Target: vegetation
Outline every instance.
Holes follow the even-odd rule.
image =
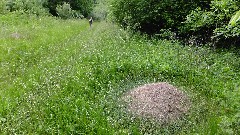
[[[116,21],[125,27],[129,26],[133,29],[140,30],[140,31],[150,33],[148,34],[154,33],[158,33],[160,29],[166,29],[171,28],[175,30],[178,29],[178,28],[185,19],[185,18],[190,12],[192,10],[199,6],[203,3],[198,0],[193,1],[189,1],[179,0],[180,1],[170,0],[167,1],[163,0],[150,0],[152,1],[146,0],[119,0],[113,2],[113,11],[112,11],[116,18]]]
[[[239,16],[239,0],[198,0],[185,2],[181,0],[177,2],[172,1],[138,0],[96,0],[92,1],[78,0],[71,1],[63,0],[59,1],[37,0],[1,0],[0,5],[0,93],[0,134],[230,134],[240,134],[240,69],[239,38],[240,21]],[[130,113],[127,109],[122,97],[124,93],[137,86],[154,82],[168,82],[186,92],[190,97],[192,104],[190,112],[180,119],[170,123],[160,123],[151,119],[143,118]],[[185,45],[192,41],[187,39],[195,39],[222,45],[229,48],[217,48],[209,46],[199,46]],[[94,22],[91,29],[86,19],[72,19],[86,17],[90,15],[100,20],[111,19],[111,21]],[[179,37],[187,41],[183,44],[175,39]],[[53,18],[49,13],[58,16]],[[117,22],[120,26],[110,22]],[[150,25],[150,29],[145,29]],[[151,35],[157,36],[149,36],[144,33]],[[231,47],[234,43],[235,47]]]
[[[47,10],[42,6],[46,4],[46,0],[27,0],[29,1],[23,0],[2,0],[3,2],[1,3],[3,3],[2,7],[6,10],[12,12],[19,11],[23,13],[33,14],[40,15],[46,15],[47,11]]]
[[[216,1],[211,1],[210,8],[209,10],[203,10],[200,8],[194,10],[187,16],[187,20],[184,22],[185,24],[183,28],[184,33],[192,33],[195,37],[196,38],[201,39],[204,41],[208,41],[212,38],[216,43],[220,43],[228,47],[227,42],[232,41],[231,43],[237,45],[240,43],[239,36],[240,29],[239,25],[229,25],[229,22],[232,16],[239,10],[240,6],[239,7],[240,3],[238,0],[217,0],[219,1],[214,0]]]
[[[209,43],[216,44],[221,43],[225,44],[230,41],[234,41],[232,44],[238,45],[240,41],[239,40],[239,25],[230,26],[228,25],[231,18],[239,9],[240,2],[237,0],[204,0],[206,1],[199,0],[187,1],[181,0],[177,1],[171,0],[166,1],[164,0],[159,1],[139,0],[119,0],[113,2],[112,12],[114,15],[117,22],[125,28],[129,28],[136,31],[140,31],[144,33],[153,34],[161,34],[165,35],[167,31],[169,36],[172,36],[171,32],[175,33],[175,37],[188,40],[194,39],[195,44]]]
[[[104,20],[106,20],[110,17],[107,16],[110,14],[110,5],[112,0],[96,0],[95,5],[90,15],[93,17],[94,17],[95,20],[102,20],[100,21]]]
[[[50,11],[50,13],[56,16],[57,16],[58,12],[57,12],[56,8],[58,5],[62,5],[65,3],[63,2],[70,4],[72,10],[75,10],[79,12],[84,16],[87,17],[91,11],[93,6],[93,2],[95,1],[91,0],[54,0],[56,1],[52,0],[48,0],[46,8],[47,7]]]
[[[94,0],[26,0],[2,0],[0,4],[0,14],[5,12],[6,11],[14,12],[15,11],[20,11],[26,13],[40,15],[53,14],[51,15],[56,16],[63,17],[63,19],[75,17],[78,18],[82,16],[83,16],[87,17],[90,13],[92,11]]]
[[[79,18],[82,18],[80,19],[84,18],[83,14],[82,16],[80,12],[73,10],[72,9],[70,4],[64,2],[62,5],[58,5],[56,8],[56,12],[59,14],[57,15],[63,19]]]
[[[49,17],[37,17],[12,13],[0,17],[2,30],[0,42],[1,57],[0,114],[0,134],[7,134],[120,134],[143,134],[147,133],[154,134],[190,134],[194,133],[205,134],[239,134],[239,102],[239,72],[239,54],[229,51],[216,51],[203,47],[184,47],[177,43],[172,43],[168,41],[154,39],[150,40],[138,35],[129,35],[126,31],[108,23],[94,23],[94,27],[90,29],[87,22],[74,20],[59,20]],[[121,100],[123,93],[140,84],[161,81],[167,81],[179,87],[189,93],[193,103],[191,111],[184,119],[166,125],[132,115],[127,112]]]

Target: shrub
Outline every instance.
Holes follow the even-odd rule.
[[[95,19],[98,20],[104,20],[106,19],[109,12],[108,5],[107,1],[104,0],[104,1],[97,3],[94,7],[90,15],[91,16]]]
[[[175,31],[182,25],[181,22],[183,22],[185,18],[190,12],[192,10],[199,6],[200,7],[205,7],[207,8],[206,4],[209,0],[204,1],[196,0],[192,1],[178,0],[179,1],[171,0],[123,0],[113,1],[112,11],[113,15],[114,15],[117,22],[124,27],[130,27],[131,29],[138,30],[151,34],[154,33],[158,33],[160,29],[168,29],[170,28]]]
[[[240,2],[237,0],[213,0],[215,1],[211,1],[210,7],[212,7],[208,10],[203,10],[203,9],[199,7],[194,10],[188,15],[186,20],[181,28],[181,31],[183,35],[191,35],[196,36],[197,40],[208,41],[214,41],[215,43],[216,44],[225,43],[230,40],[234,40],[233,44],[239,42],[238,35],[239,37],[239,25],[234,25],[229,24],[229,22],[231,18],[236,12],[240,7],[239,8]]]
[[[93,6],[93,0],[66,0],[64,1],[69,2],[73,10],[76,10],[82,13],[83,16],[88,16],[92,10]]]
[[[229,43],[230,40],[233,45],[239,45],[240,43],[240,37],[239,39],[240,33],[240,9],[234,16],[233,15],[231,19],[228,24],[228,25],[223,26],[225,27],[216,28],[214,31],[214,36],[212,38],[216,40],[216,43],[220,44],[221,42],[221,44],[225,43],[223,44]]]
[[[7,11],[7,5],[6,7],[7,2],[5,0],[1,0],[0,3],[0,14],[5,14]]]
[[[235,26],[236,24],[240,19],[240,9],[231,19],[229,23],[231,26]]]
[[[62,5],[58,5],[56,9],[59,17],[63,18],[61,19],[77,18],[83,18],[83,17],[79,12],[79,11],[72,10],[72,9],[69,3],[64,2]]]
[[[212,39],[214,40],[215,44],[227,47],[233,45],[238,45],[239,47],[240,41],[240,23],[239,21],[235,24],[237,25],[224,25],[223,27],[217,28],[213,31],[213,34]],[[232,44],[229,44],[230,43]],[[229,46],[226,46],[227,45]]]
[[[55,16],[59,16],[59,12],[63,13],[62,8],[61,6],[65,4],[63,3],[67,3],[70,5],[71,9],[71,15],[69,16],[76,18],[81,18],[83,17],[82,14],[86,16],[91,12],[93,4],[93,0],[4,0],[0,2],[0,13],[3,12],[4,7],[11,12],[16,11],[39,15],[45,15],[49,13]]]
[[[46,15],[47,13],[47,9],[43,7],[44,3],[45,5],[47,1],[45,0],[26,0],[28,1],[24,0],[6,0],[4,4],[6,5],[7,10],[11,11],[9,12],[18,11],[22,11],[26,13],[40,15]]]
[[[46,6],[49,10],[52,15],[56,16],[58,15],[57,13],[57,9],[56,9],[58,5],[62,5],[65,3],[63,2],[70,4],[72,10],[74,10],[78,12],[79,14],[79,12],[84,16],[88,16],[90,13],[92,9],[93,5],[93,0],[46,0],[49,2],[46,5]]]

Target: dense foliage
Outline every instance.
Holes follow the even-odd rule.
[[[7,13],[5,12],[10,12],[19,11],[23,13],[27,13],[39,15],[46,15],[47,13],[47,9],[43,7],[47,2],[46,0],[26,0],[28,1],[24,0],[2,0],[2,2],[0,3],[2,10],[0,10],[0,14]]]
[[[110,11],[109,6],[110,8],[110,4],[112,0],[96,0],[94,4],[95,4],[92,11],[90,15],[95,19],[98,20],[106,20],[108,15]]]
[[[58,5],[56,8],[56,11],[59,17],[61,17],[63,19],[78,18],[82,18],[85,16],[81,15],[82,14],[78,11],[74,10],[73,11],[70,4],[69,3],[65,3],[65,1],[62,5]]]
[[[199,6],[204,8],[207,2],[198,0],[191,1],[179,0],[178,1],[174,0],[123,0],[113,1],[113,6],[112,11],[115,16],[117,22],[124,26],[125,27],[130,27],[134,29],[149,33],[158,33],[160,29],[172,28],[172,29],[176,30],[180,25],[181,27],[181,22],[183,22],[185,18],[190,12],[192,10]]]
[[[48,0],[47,8],[49,8],[51,14],[56,15],[59,13],[57,12],[56,8],[58,5],[62,5],[65,3],[63,2],[68,3],[69,3],[71,7],[72,10],[75,10],[80,12],[83,16],[87,17],[92,10],[94,2],[94,0]]]
[[[76,17],[77,18],[81,18],[83,14],[83,16],[87,17],[90,13],[92,11],[94,0],[26,0],[2,0],[0,3],[0,14],[4,14],[6,12],[13,12],[15,11],[39,15],[45,15],[50,13],[51,14],[54,16],[58,16],[63,18],[63,19]]]
[[[112,11],[116,21],[123,27],[128,28],[150,34],[161,34],[165,33],[174,32],[177,36],[188,40],[192,38],[199,43],[205,43],[211,41],[215,43],[221,43],[229,41],[229,40],[234,41],[235,44],[239,43],[239,25],[237,21],[236,21],[234,26],[228,24],[231,18],[240,8],[240,4],[239,0],[193,0],[189,1],[181,0],[177,1],[173,0],[119,0],[113,2]]]
[[[234,23],[230,24],[231,17],[235,15],[236,13],[240,8],[240,1],[238,0],[213,0],[215,1],[211,1],[209,10],[204,10],[200,8],[198,8],[194,10],[188,15],[186,20],[183,25],[182,28],[184,34],[191,34],[195,36],[195,38],[197,38],[204,41],[208,41],[211,40],[219,44],[219,43],[223,43],[225,45],[231,41],[231,44],[236,44],[240,42],[240,38],[239,37],[240,33],[240,29],[239,22],[238,23],[236,19]]]

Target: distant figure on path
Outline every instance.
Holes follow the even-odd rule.
[[[89,20],[90,28],[92,26],[93,20],[91,16]]]

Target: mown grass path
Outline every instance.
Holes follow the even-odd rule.
[[[86,20],[62,20],[46,17],[19,16],[14,14],[0,17],[4,21],[1,25],[0,51],[0,134],[106,134],[190,134],[194,133],[205,134],[230,134],[239,132],[239,90],[240,81],[239,58],[236,52],[224,51],[218,52],[202,47],[185,47],[169,41],[153,39],[149,40],[141,36],[131,34],[110,23],[96,21],[91,29]],[[190,113],[180,121],[166,125],[147,119],[137,117],[129,113],[121,100],[121,96],[130,89],[141,84],[166,81],[186,91],[192,99],[193,106]],[[18,38],[14,37],[17,33]]]
[[[61,22],[51,19],[47,22],[43,22],[50,18],[43,18],[44,20],[34,18],[32,23],[30,19],[26,22],[20,22],[22,21],[26,21],[24,17],[16,21],[16,24],[11,24],[15,18],[15,15],[9,20],[3,17],[6,21],[2,28],[4,35],[1,39],[1,94],[1,105],[0,109],[1,115],[1,119],[6,127],[6,131],[14,132],[13,130],[19,131],[21,129],[26,129],[31,122],[35,122],[32,119],[28,120],[30,123],[24,122],[26,117],[30,112],[38,114],[35,115],[40,115],[41,113],[36,107],[40,104],[46,103],[48,98],[49,98],[55,94],[60,90],[60,82],[62,81],[72,74],[71,67],[77,62],[73,60],[73,56],[79,55],[82,49],[88,45],[86,42],[91,38],[91,33],[89,28],[87,22],[71,21]],[[12,37],[13,33],[19,34],[19,38]],[[13,118],[18,116],[18,119]],[[15,123],[12,128],[12,123]],[[78,40],[80,39],[87,39],[85,40]],[[54,23],[58,23],[55,26]],[[68,26],[69,23],[72,26]],[[5,121],[9,121],[6,124]],[[38,103],[38,105],[34,104]]]

